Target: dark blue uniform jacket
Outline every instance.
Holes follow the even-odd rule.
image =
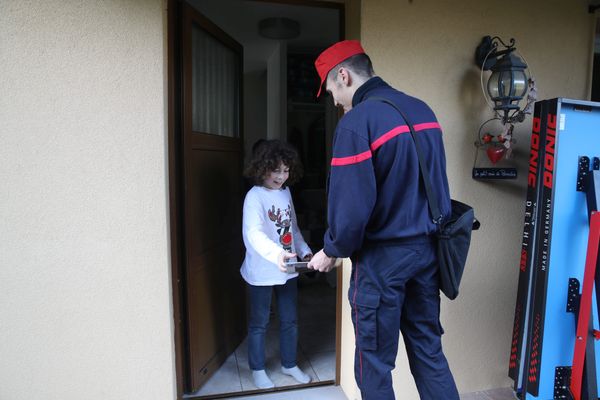
[[[416,150],[407,125],[400,114],[388,104],[374,100],[366,101],[371,97],[384,97],[395,103],[407,116],[414,128],[430,172],[432,185],[438,193],[439,206],[444,217],[450,214],[450,201],[446,170],[446,163],[441,130],[433,111],[422,101],[394,89],[378,77],[373,77],[362,85],[354,94],[352,110],[346,113],[339,122],[335,132],[328,189],[328,216],[329,226],[324,239],[324,251],[329,256],[348,257],[370,242],[391,241],[430,234],[437,230],[430,214],[423,184],[420,175]]]

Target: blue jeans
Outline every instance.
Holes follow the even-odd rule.
[[[248,342],[248,354],[249,366],[251,370],[265,370],[265,342],[266,332],[269,322],[272,292],[275,292],[280,323],[280,354],[282,367],[289,368],[296,366],[297,344],[298,331],[297,326],[297,278],[292,278],[285,285],[259,286],[248,285],[250,308]]]
[[[425,236],[393,244],[387,243],[366,246],[354,256],[349,294],[353,321],[356,334],[355,375],[363,400],[394,400],[391,372],[394,368],[399,341],[399,329],[403,336],[411,372],[422,400],[459,400],[457,389],[446,359],[442,351],[441,336],[443,332],[439,321],[440,305],[437,259],[434,242]]]

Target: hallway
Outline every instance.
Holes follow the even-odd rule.
[[[312,382],[333,382],[335,378],[335,301],[336,289],[329,284],[336,275],[332,275],[329,280],[325,274],[318,273],[300,274],[298,285],[298,319],[299,329],[298,352],[298,366],[312,378]],[[189,395],[198,396],[206,396],[257,390],[253,383],[247,359],[247,339],[245,339],[229,357],[223,365],[199,391]],[[279,328],[277,313],[272,311],[266,342],[266,357],[267,363],[266,370],[276,387],[292,386],[299,385],[292,377],[282,374],[280,370],[279,351]]]

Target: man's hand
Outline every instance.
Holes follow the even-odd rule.
[[[313,269],[322,272],[329,272],[334,266],[336,261],[336,257],[330,257],[325,254],[323,250],[321,250],[309,261],[308,268]]]
[[[311,260],[313,256],[313,255],[314,254],[310,253],[306,255],[302,258],[302,261],[306,261],[306,262]]]
[[[278,268],[283,272],[287,272],[286,263],[289,259],[296,257],[295,253],[288,252],[286,251],[282,251],[279,256],[278,259]]]

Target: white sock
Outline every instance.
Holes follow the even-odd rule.
[[[267,389],[275,387],[273,383],[267,375],[265,370],[253,370],[252,373],[253,378],[255,386],[261,389]]]
[[[298,368],[298,366],[295,366],[291,368],[286,368],[282,366],[281,371],[285,374],[291,376],[296,380],[301,383],[307,383],[311,382],[311,377]]]

